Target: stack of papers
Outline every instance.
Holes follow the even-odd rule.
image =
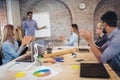
[[[5,70],[18,71],[25,71],[29,69],[33,64],[34,63],[24,62],[14,62],[8,66],[5,68],[4,67]]]

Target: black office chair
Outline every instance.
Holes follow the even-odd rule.
[[[2,65],[2,57],[3,59],[2,49],[0,45],[0,65]]]
[[[2,65],[2,56],[0,52],[0,65]]]

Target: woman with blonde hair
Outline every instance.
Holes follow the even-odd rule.
[[[17,26],[14,30],[14,35],[16,40],[17,40],[19,47],[21,46],[22,38],[23,40],[23,35],[22,28],[19,26]],[[27,45],[23,51],[22,51],[20,55],[21,55],[25,54],[28,49]]]
[[[24,37],[22,40],[21,46],[19,48],[18,43],[15,39],[14,36],[14,26],[10,24],[9,24],[5,26],[4,29],[4,35],[2,43],[2,50],[4,57],[2,60],[3,64],[4,64],[10,61],[19,56],[24,49],[25,45],[29,43],[28,42],[32,39],[29,37]]]
[[[104,23],[101,22],[97,23],[97,25],[95,31],[96,29],[96,33],[99,37],[98,38],[95,42],[95,44],[99,47],[100,47],[106,43],[108,39],[106,33],[105,29],[103,28],[103,24]]]
[[[20,47],[21,43],[22,39],[23,39],[22,32],[18,27],[14,29],[14,31],[15,35],[14,33],[15,38],[17,41]]]

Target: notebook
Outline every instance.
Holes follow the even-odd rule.
[[[37,55],[42,56],[44,53],[45,47],[43,45],[39,44],[35,43],[37,44],[31,44],[31,54],[29,55],[27,55],[18,59],[18,60],[15,61],[20,62],[33,62],[34,60],[34,54],[39,54]]]
[[[80,77],[91,78],[110,78],[110,77],[102,63],[81,63],[80,76]]]

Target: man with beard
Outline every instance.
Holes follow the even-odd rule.
[[[113,69],[113,71],[114,69],[116,73],[117,72],[120,77],[120,31],[117,26],[117,16],[115,12],[113,11],[108,11],[108,12],[104,14],[101,18],[101,19],[103,22],[103,27],[104,27],[106,31],[108,36],[108,40],[101,48],[97,48],[93,41],[92,40],[92,36],[90,32],[86,30],[80,30],[81,37],[82,35],[87,41],[91,48],[91,49],[98,60],[100,62],[104,63],[108,63]]]

